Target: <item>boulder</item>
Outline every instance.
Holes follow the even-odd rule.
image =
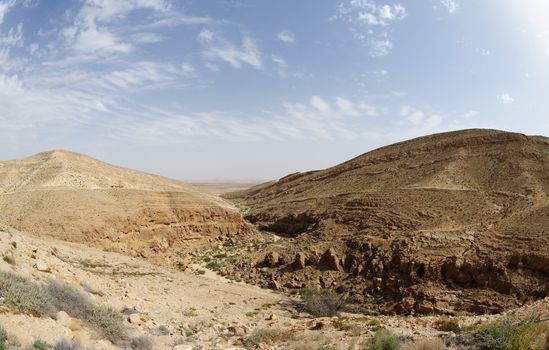
[[[306,257],[304,253],[302,252],[298,252],[295,257],[294,259],[293,266],[296,269],[304,269],[306,266]]]

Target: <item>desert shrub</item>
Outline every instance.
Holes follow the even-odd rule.
[[[106,338],[116,343],[126,338],[124,327],[122,323],[123,319],[122,315],[118,312],[109,307],[101,305],[95,305],[88,296],[82,293],[68,285],[57,282],[50,282],[44,287],[51,297],[53,303],[58,310],[62,310],[71,316],[82,320],[99,333]]]
[[[373,338],[365,349],[366,350],[400,350],[400,343],[398,339],[390,332],[384,329],[383,329],[376,332]]]
[[[478,330],[477,334],[480,340],[482,349],[491,350],[545,350],[549,345],[549,328],[548,324],[536,323],[530,320],[518,323],[514,323],[508,319],[502,319],[483,326]]]
[[[85,282],[81,282],[81,285],[84,290],[89,293],[95,295],[100,296],[104,296],[104,293],[101,291],[96,289],[92,286],[89,284]]]
[[[0,350],[4,350],[7,349],[7,345],[8,335],[6,331],[3,327],[0,326]]]
[[[153,341],[148,337],[144,336],[141,336],[133,338],[130,341],[130,349],[135,350],[152,350],[153,348]]]
[[[36,339],[28,348],[28,350],[46,350],[50,348],[50,345],[46,342],[40,339]]]
[[[452,318],[445,316],[440,318],[434,322],[434,328],[440,331],[449,332],[459,333],[461,330],[459,323],[459,322],[456,318]]]
[[[53,350],[86,350],[85,348],[81,346],[78,342],[76,342],[69,340],[63,338],[57,342],[56,343],[53,348]]]
[[[99,305],[94,307],[92,313],[85,320],[87,321],[106,338],[116,343],[126,338],[126,331],[123,325],[123,318],[120,313],[108,306]]]
[[[302,306],[305,311],[316,317],[330,317],[338,315],[346,306],[346,302],[344,298],[339,296],[328,290],[322,290],[302,289],[300,295],[301,293]]]
[[[207,263],[206,268],[207,268],[214,271],[218,271],[221,267],[221,266],[218,262],[214,261],[211,261]]]
[[[445,350],[446,346],[444,342],[439,338],[433,338],[431,339],[424,339],[416,342],[406,347],[406,350]]]
[[[4,303],[16,311],[29,313],[35,316],[50,315],[54,310],[51,304],[51,299],[48,294],[43,291],[38,285],[25,278],[16,275],[11,273],[0,272],[0,296],[4,298]]]
[[[16,262],[14,256],[10,254],[4,254],[2,257],[3,261],[11,265],[16,265]]]
[[[268,329],[257,329],[252,332],[245,341],[245,346],[248,348],[254,348],[258,347],[261,343],[270,344],[285,341],[292,340],[294,337],[292,333],[288,331],[277,329],[272,328]]]

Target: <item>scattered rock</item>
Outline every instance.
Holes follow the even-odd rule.
[[[42,261],[38,261],[34,266],[35,269],[41,272],[50,273],[51,271],[51,267],[44,262]]]
[[[192,345],[184,344],[180,344],[182,345],[177,345],[173,347],[173,350],[193,350],[193,346]]]
[[[302,252],[298,252],[295,257],[293,264],[293,267],[296,269],[304,269],[306,266],[306,255]]]
[[[329,248],[323,255],[321,261],[324,266],[330,270],[340,271],[341,267],[340,266],[339,260],[333,248]]]
[[[246,335],[248,331],[246,327],[244,326],[231,326],[227,328],[230,333],[235,336],[242,336]]]
[[[151,320],[149,316],[144,314],[138,313],[133,313],[128,316],[128,322],[135,325],[140,326],[141,326],[150,322]]]
[[[279,261],[280,258],[278,253],[276,252],[269,252],[265,257],[263,262],[265,266],[274,267],[277,265],[278,265]]]

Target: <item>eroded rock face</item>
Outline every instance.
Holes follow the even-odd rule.
[[[243,240],[255,231],[243,219],[237,209],[227,201],[201,192],[182,182],[110,165],[80,154],[64,151],[50,151],[20,160],[0,162],[0,222],[20,230],[43,236],[49,236],[74,242],[92,244],[134,256],[142,257],[158,262],[166,263],[166,259],[173,263],[177,262],[179,254],[195,247],[233,239]]]
[[[420,138],[381,148],[329,169],[288,176],[272,184],[229,195],[231,199],[249,208],[248,219],[260,227],[269,229],[282,238],[277,243],[287,256],[296,256],[292,263],[282,264],[260,274],[250,265],[247,272],[261,284],[266,276],[274,275],[283,288],[299,288],[304,285],[327,287],[350,294],[354,302],[377,307],[381,302],[383,311],[405,313],[451,313],[461,310],[477,313],[500,311],[549,294],[549,139],[491,130],[467,130]]]

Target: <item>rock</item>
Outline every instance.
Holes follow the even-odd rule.
[[[265,319],[270,321],[272,320],[276,320],[276,315],[272,313],[269,313],[266,317]]]
[[[279,263],[279,254],[276,252],[269,252],[265,257],[263,262],[265,266],[274,267]]]
[[[187,270],[191,268],[192,263],[189,257],[185,256],[186,257],[182,257],[177,263],[178,268],[182,270]]]
[[[34,266],[34,268],[41,272],[51,273],[51,268],[45,262],[41,261],[38,261]]]
[[[151,321],[150,317],[144,314],[137,313],[133,313],[128,316],[128,322],[135,325],[140,326],[148,323]]]
[[[185,344],[181,344],[183,345],[177,345],[173,347],[173,350],[193,350],[193,346],[191,345]]]
[[[321,261],[324,266],[331,270],[339,271],[341,270],[341,266],[340,265],[339,260],[333,248],[331,248],[326,251],[322,257]]]
[[[63,311],[59,311],[56,315],[56,322],[60,325],[64,326],[72,331],[79,331],[83,329],[83,323],[80,319],[71,318],[67,313]]]
[[[306,257],[304,253],[302,252],[298,252],[295,257],[293,264],[293,267],[296,269],[304,269],[306,266]]]
[[[245,326],[231,326],[227,328],[230,333],[235,336],[242,336],[246,335],[248,330],[247,329]]]

